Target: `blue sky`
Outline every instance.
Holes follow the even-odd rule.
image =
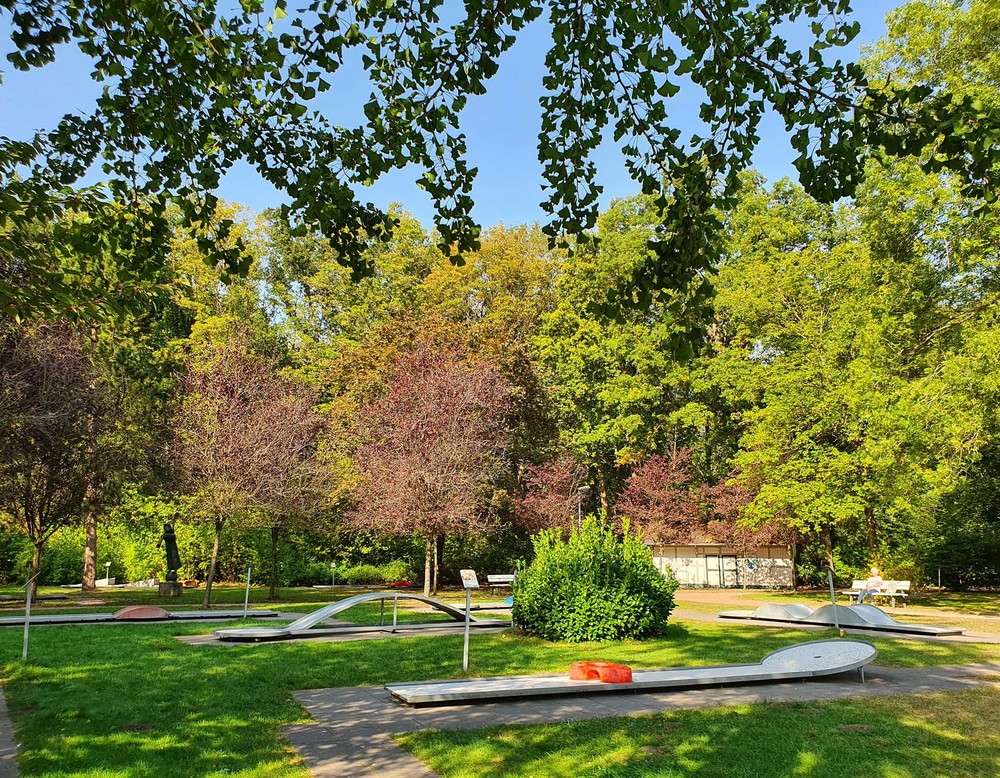
[[[486,227],[502,222],[508,225],[543,221],[541,168],[536,155],[543,62],[549,43],[547,27],[536,22],[523,31],[513,49],[503,59],[486,95],[472,98],[463,115],[463,128],[467,136],[470,164],[480,169],[473,194],[476,204],[474,216]],[[65,113],[88,110],[99,87],[89,80],[88,61],[72,48],[64,47],[54,65],[24,74],[13,70],[2,61],[3,84],[0,88],[0,134],[23,140],[35,130],[50,127]],[[389,174],[370,188],[361,190],[358,195],[383,207],[398,201],[428,228],[432,222],[432,208],[428,196],[414,185],[415,170],[404,170]],[[793,175],[791,151],[781,122],[772,117],[761,127],[761,142],[754,159],[754,166],[770,180]],[[223,180],[219,195],[258,211],[281,203],[282,195],[260,179],[250,167],[238,167]],[[622,158],[613,144],[605,142],[596,154],[600,182],[604,187],[603,206],[613,198],[631,195],[638,189],[625,170]],[[895,0],[857,0],[854,17],[862,24],[861,34],[851,47],[838,51],[838,57],[856,58],[860,46],[876,41],[885,32],[884,15],[898,4]],[[337,82],[336,100],[358,118],[367,96],[367,85],[363,79],[349,74]],[[697,104],[691,101],[676,106],[675,119],[680,127],[695,130]],[[805,41],[803,25],[789,30],[789,39]],[[5,34],[0,49],[5,54],[11,45]],[[0,33],[7,32],[6,17],[0,17]]]

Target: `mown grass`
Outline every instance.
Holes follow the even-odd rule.
[[[1000,690],[986,688],[972,691],[817,703],[761,704],[676,712],[633,718],[619,718],[529,727],[507,727],[473,731],[421,732],[399,736],[396,740],[444,777],[504,776],[591,776],[631,778],[688,776],[729,778],[773,776],[923,778],[946,776],[991,776],[1000,774]]]
[[[185,589],[179,598],[161,599],[155,589],[124,588],[120,589],[101,589],[94,592],[83,593],[75,589],[69,590],[45,586],[38,591],[40,595],[64,595],[64,599],[32,601],[32,613],[77,613],[114,611],[130,605],[153,605],[173,610],[200,609],[202,604],[204,589]],[[252,607],[295,612],[308,612],[324,605],[358,594],[385,590],[374,588],[340,588],[336,589],[286,588],[280,589],[278,599],[269,600],[267,587],[251,587],[249,603]],[[230,610],[244,606],[245,588],[233,585],[213,587],[212,607]],[[5,587],[0,592],[9,596],[20,595],[21,601],[0,601],[0,615],[6,616],[23,615],[23,591]],[[437,598],[457,604],[464,604],[464,594],[457,592],[441,593]],[[475,603],[496,602],[498,598],[478,591],[473,599]],[[399,592],[420,594],[419,590],[413,589]]]
[[[303,720],[305,713],[290,696],[297,689],[377,684],[460,676],[462,636],[418,637],[342,643],[275,643],[222,648],[184,645],[172,636],[204,633],[211,628],[197,624],[37,627],[32,633],[28,665],[20,664],[21,630],[0,629],[0,652],[7,696],[21,749],[20,767],[24,776],[128,776],[304,776],[308,774],[280,736],[280,726]],[[767,652],[788,644],[831,634],[675,621],[665,638],[653,641],[571,645],[522,638],[510,633],[472,636],[470,676],[564,671],[572,661],[597,658],[642,667],[758,661]],[[1000,646],[875,639],[881,664],[908,666],[1000,660]],[[378,606],[368,606],[368,619]]]

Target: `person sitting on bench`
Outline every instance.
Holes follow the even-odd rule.
[[[874,605],[874,594],[879,594],[883,585],[883,580],[877,567],[872,567],[870,571],[871,575],[867,580],[863,589],[859,592],[857,604],[862,604],[864,598],[868,597],[870,603]]]

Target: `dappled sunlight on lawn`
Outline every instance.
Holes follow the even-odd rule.
[[[400,736],[398,740],[444,776],[534,776],[565,775],[631,778],[635,776],[809,776],[813,778],[840,778],[853,775],[930,777],[995,775],[1000,764],[1000,737],[996,733],[996,710],[1000,694],[990,689],[969,692],[826,702],[751,705],[703,710],[677,711],[658,715],[527,727],[509,727],[469,732],[426,732]],[[953,727],[948,723],[953,708],[967,711]],[[966,729],[967,737],[955,738],[955,729]]]
[[[5,667],[5,688],[21,747],[23,776],[108,775],[140,778],[168,775],[245,774],[305,778],[307,773],[280,734],[282,725],[307,721],[306,711],[291,698],[294,690],[461,677],[462,635],[424,636],[351,642],[282,642],[221,647],[185,645],[173,636],[205,634],[214,627],[203,624],[168,624],[45,627],[32,631],[29,665],[11,661]],[[664,639],[584,644],[551,643],[509,632],[471,635],[470,676],[564,672],[572,662],[584,659],[604,659],[644,667],[755,662],[780,646],[831,635],[673,620]],[[487,742],[489,754],[476,762],[511,775],[577,775],[580,764],[602,765],[606,775],[644,775],[632,768],[675,758],[679,748],[687,765],[704,764],[700,776],[728,749],[762,736],[752,717],[741,714],[707,719],[699,730],[686,718],[659,718],[656,727],[638,739],[630,727],[615,723],[611,753],[604,753],[585,738],[537,731],[523,737],[538,739],[540,752],[565,754],[565,766],[533,772],[541,757],[524,748],[521,735]],[[980,646],[879,639],[879,662],[906,665],[983,661],[993,655]],[[20,656],[20,630],[0,631],[0,653],[9,658]],[[655,775],[690,775],[687,767],[671,761],[673,773],[656,770]],[[955,740],[941,736],[928,746],[945,752]],[[796,750],[781,763],[788,774],[793,769]],[[933,733],[896,724],[891,731],[911,729],[926,738]],[[368,607],[368,616],[378,617],[378,605]],[[911,711],[907,722],[924,720]],[[781,710],[764,718],[791,715]],[[579,763],[577,751],[591,760]]]

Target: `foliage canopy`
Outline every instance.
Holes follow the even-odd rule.
[[[661,0],[648,8],[611,0],[578,4],[425,0],[407,3],[318,0],[228,3],[217,0],[151,1],[0,0],[0,12],[10,17],[9,63],[24,71],[53,63],[60,45],[73,42],[93,63],[93,77],[106,88],[90,110],[71,114],[29,140],[0,139],[0,217],[18,224],[36,220],[60,224],[57,252],[88,258],[111,253],[129,282],[141,285],[153,277],[168,233],[165,204],[174,201],[211,264],[245,273],[250,259],[241,241],[230,242],[234,222],[214,219],[217,185],[233,165],[244,161],[289,198],[282,210],[303,228],[318,231],[355,274],[372,271],[365,247],[394,227],[392,216],[357,198],[354,187],[411,164],[435,204],[440,247],[459,256],[478,247],[479,229],[471,217],[474,169],[468,165],[460,118],[469,97],[484,93],[503,56],[528,24],[543,19],[550,27],[539,142],[550,237],[579,236],[595,224],[600,192],[592,155],[606,131],[623,147],[629,171],[645,193],[656,197],[660,217],[652,257],[609,294],[644,307],[664,288],[679,290],[696,309],[711,293],[700,274],[718,263],[716,205],[730,203],[757,142],[761,118],[772,109],[783,119],[798,157],[795,163],[807,192],[827,202],[855,191],[869,149],[912,155],[931,148],[926,165],[958,171],[989,198],[998,122],[992,108],[975,98],[923,85],[870,84],[860,66],[831,60],[827,50],[848,44],[860,31],[847,0]],[[322,110],[324,93],[334,93],[344,64],[359,60],[372,88],[359,126],[340,126]],[[682,94],[699,100],[703,129],[687,139],[671,119],[670,102]],[[19,313],[32,309],[26,297],[0,275],[0,307]],[[790,46],[783,29],[791,23],[807,27],[812,40],[803,51]],[[73,188],[96,166],[107,179],[107,187]],[[43,283],[31,306],[60,308]],[[0,253],[22,257],[14,231]]]

